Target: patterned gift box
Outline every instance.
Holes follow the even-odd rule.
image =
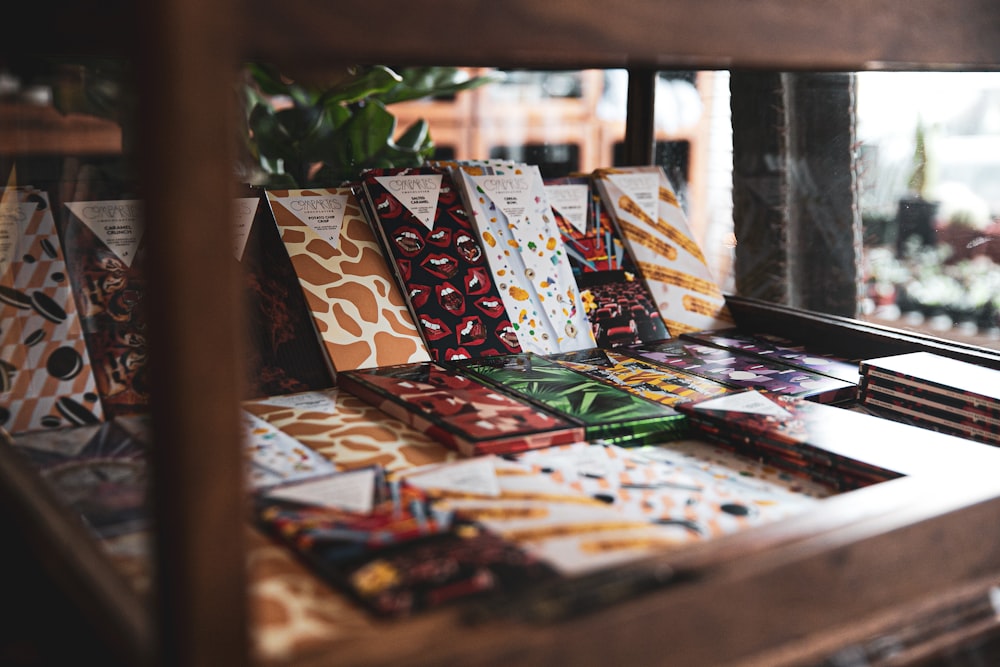
[[[503,161],[458,162],[452,172],[463,187],[463,192],[509,317],[516,329],[522,350],[543,354],[584,349],[595,344],[578,287],[537,166]]]
[[[433,360],[480,357],[521,351],[518,338],[492,276],[485,254],[452,177],[445,170],[426,168],[375,170],[367,171],[362,179],[363,205],[404,290],[408,303]]]
[[[352,190],[345,188],[267,191],[267,199],[309,306],[316,329],[324,345],[335,372],[430,360],[429,355],[412,318],[402,294]]]
[[[621,239],[590,178],[584,177],[545,178],[545,187],[584,305],[597,345],[606,348],[669,338],[653,297],[630,252]]]
[[[468,457],[488,453],[507,453],[583,440],[584,431],[578,421],[561,417],[521,398],[509,394],[454,370],[434,363],[422,363],[343,373],[340,386]]]
[[[672,408],[594,379],[541,356],[529,354],[522,354],[455,362],[455,366],[461,371],[490,384],[500,391],[527,399],[550,411],[583,424],[587,440],[601,439],[610,443],[635,445],[663,441],[678,437],[686,431],[685,417]]]
[[[0,343],[0,425],[11,434],[42,429],[96,423],[103,419],[104,411],[99,399],[97,385],[49,201],[46,193],[29,188],[8,188],[0,190]]]
[[[667,329],[673,337],[685,332],[730,326],[732,322],[719,287],[714,281],[704,256],[688,226],[686,217],[662,168],[651,166],[601,169],[594,172],[593,177],[605,206],[611,212],[622,235],[629,247],[656,301],[656,305]]]
[[[396,471],[416,466],[452,460],[457,457],[457,453],[402,422],[389,416],[374,406],[340,389],[324,390],[244,401],[243,409],[267,421],[343,469],[353,469],[377,464],[389,471]]]

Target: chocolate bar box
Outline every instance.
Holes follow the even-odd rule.
[[[335,372],[412,362],[429,361],[430,357],[393,274],[351,188],[339,188],[299,190],[267,190],[266,197],[308,304],[315,327]]]
[[[638,444],[663,441],[678,437],[684,432],[685,420],[676,410],[592,378],[539,355],[521,354],[459,362],[454,365],[463,372],[485,381],[502,391],[531,400],[541,406],[585,425],[587,440],[600,439],[613,444]]]
[[[791,367],[773,360],[767,360],[738,351],[719,348],[681,339],[674,339],[632,346],[623,350],[629,355],[681,371],[742,389],[758,389],[774,393],[804,397],[814,401],[830,403],[855,400],[858,387],[853,383]]]
[[[590,178],[583,177],[546,178],[545,188],[582,300],[598,347],[607,348],[669,338],[653,297],[629,251],[622,241]]]
[[[366,211],[402,286],[409,306],[434,361],[521,352],[518,337],[492,276],[488,262],[454,180],[444,169],[420,168],[376,170],[365,172],[361,184]]]
[[[10,433],[97,423],[105,417],[86,343],[48,196],[45,192],[28,187],[0,189],[0,426]]]
[[[585,436],[579,421],[558,415],[522,398],[510,395],[453,368],[430,362],[346,372],[340,375],[339,386],[445,444],[468,456],[489,453],[507,453],[579,441]]]
[[[721,290],[714,280],[705,257],[689,228],[685,214],[663,169],[656,166],[637,166],[595,170],[593,178],[605,206],[612,214],[623,238],[631,251],[656,301],[656,305],[668,331],[673,337],[685,332],[718,328],[732,324]]]

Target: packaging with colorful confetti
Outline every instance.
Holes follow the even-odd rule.
[[[0,426],[10,433],[98,423],[104,415],[91,362],[47,193],[31,188],[2,188],[0,192]]]
[[[52,487],[56,495],[99,537],[108,538],[145,530],[149,525],[151,512],[148,506],[147,441],[141,440],[114,420],[100,424],[19,434],[13,440],[14,447],[23,454]]]
[[[855,384],[860,381],[859,362],[846,359],[809,349],[790,340],[773,334],[753,333],[743,332],[735,327],[717,330],[681,334],[682,338],[706,345],[741,351],[768,359],[774,359],[786,365],[832,377]]]
[[[571,266],[597,346],[607,348],[669,338],[653,297],[628,249],[622,241],[590,178],[582,177],[545,178],[545,190]]]
[[[545,354],[593,347],[595,343],[571,266],[548,200],[538,166],[493,160],[458,163],[452,171],[456,181],[463,186],[463,194],[509,317],[514,325],[523,351]]]
[[[252,488],[261,488],[335,472],[337,468],[323,456],[296,440],[273,425],[247,411],[242,411],[244,435],[244,444],[249,462],[249,481]]]
[[[688,226],[686,216],[662,168],[654,166],[636,166],[595,170],[593,177],[604,204],[614,217],[616,224],[637,262],[639,268],[656,301],[656,305],[666,328],[674,337],[688,331],[699,331],[732,325],[721,290],[714,280],[702,251]]]
[[[448,446],[468,456],[490,453],[507,453],[578,441],[584,439],[584,431],[579,421],[555,414],[529,401],[502,391],[454,369],[431,362],[346,372],[341,375],[339,383],[341,387]]]
[[[248,337],[249,396],[258,397],[329,388],[334,384],[329,360],[322,348],[300,285],[269,208],[258,193],[251,197],[237,199],[237,214],[234,224],[237,240],[234,250],[236,259],[240,264],[246,287],[246,313]]]
[[[761,358],[736,350],[723,349],[681,339],[675,339],[653,343],[647,343],[623,349],[629,355],[687,373],[742,389],[757,389],[777,394],[803,397],[816,402],[833,403],[855,400],[857,393],[856,384],[824,375],[791,367],[775,360]]]
[[[362,181],[362,203],[402,287],[415,320],[433,360],[487,356],[521,351],[520,343],[493,278],[486,257],[452,177],[445,170],[426,168],[375,170],[365,172]]]
[[[548,410],[585,425],[586,440],[603,440],[610,443],[632,445],[669,440],[684,434],[685,418],[674,409],[589,377],[539,355],[521,354],[459,362],[454,363],[460,370],[491,384],[499,390],[531,401]]]
[[[408,309],[404,297],[351,188],[340,188],[297,190],[267,190],[266,197],[307,302],[316,329],[335,372],[413,362],[428,361],[430,357]]]

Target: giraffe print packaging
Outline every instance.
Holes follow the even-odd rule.
[[[267,199],[309,306],[313,320],[335,372],[421,361],[429,361],[430,357],[373,233],[351,189],[345,188],[267,191]]]

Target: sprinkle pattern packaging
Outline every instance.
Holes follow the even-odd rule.
[[[245,401],[242,408],[267,421],[322,455],[340,468],[346,470],[378,465],[390,472],[394,472],[417,466],[448,461],[457,457],[457,453],[403,422],[389,416],[377,408],[345,391],[336,388],[323,391],[302,393]]]
[[[607,348],[669,338],[653,297],[631,255],[614,226],[609,213],[594,190],[592,180],[586,176],[545,179],[545,189],[586,311],[597,346]]]
[[[411,362],[428,361],[430,357],[410,314],[403,296],[351,188],[267,191],[266,197],[302,288],[316,328],[335,372]]]
[[[599,439],[616,444],[640,444],[663,441],[678,437],[683,433],[685,425],[683,416],[670,407],[649,400],[586,376],[547,358],[529,354],[522,354],[461,362],[457,365],[460,370],[490,383],[499,390],[530,400],[557,414],[584,424],[587,441]]]
[[[497,161],[460,163],[452,172],[462,183],[466,200],[500,293],[523,350],[543,354],[589,348],[595,344],[576,281],[537,166]]]
[[[713,279],[705,259],[688,226],[686,218],[662,167],[634,167],[601,169],[594,172],[593,176],[605,206],[613,214],[618,227],[651,291],[664,324],[673,337],[688,332],[731,326],[731,320],[720,289]]]
[[[242,411],[245,446],[249,461],[249,480],[253,488],[261,488],[283,483],[305,479],[328,473],[335,472],[337,468],[324,457],[280,430],[271,424],[247,411]]]
[[[410,308],[433,360],[443,360],[486,356],[522,351],[517,336],[492,277],[487,260],[453,179],[445,170],[427,167],[415,169],[372,170],[364,173],[362,184],[367,212],[402,285]]]
[[[633,346],[625,350],[629,355],[741,389],[758,389],[772,393],[804,397],[814,401],[829,403],[854,400],[858,387],[852,383],[790,367],[773,360],[765,360],[737,350],[728,350],[679,339]]]
[[[524,399],[499,390],[459,371],[432,362],[347,372],[341,375],[340,386],[435,439],[467,456],[489,453],[508,453],[583,440],[584,432],[578,421],[551,413]]]

